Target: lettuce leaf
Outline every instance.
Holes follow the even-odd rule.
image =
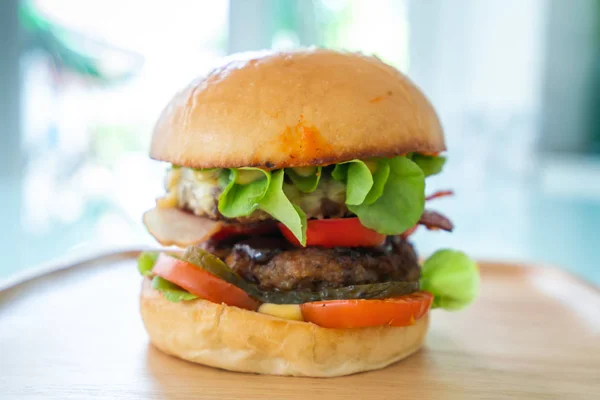
[[[305,213],[297,206],[291,203],[283,191],[284,169],[274,171],[271,175],[270,184],[264,197],[261,199],[258,207],[286,226],[300,242],[303,246],[306,245],[306,225],[307,221]]]
[[[153,289],[157,290],[162,293],[167,300],[173,302],[177,302],[196,299],[197,297],[176,285],[158,276],[154,276],[151,284]],[[152,277],[152,270],[160,253],[158,252],[154,252],[144,251],[138,256],[137,263],[138,270],[142,276]]]
[[[414,153],[411,158],[423,171],[425,176],[426,177],[440,173],[446,161],[446,158],[441,156],[430,156]]]
[[[227,185],[219,197],[218,208],[223,215],[229,218],[235,218],[249,215],[256,210],[260,209],[271,215],[275,219],[287,226],[303,245],[306,243],[306,216],[300,208],[292,204],[282,190],[285,170],[267,171],[257,168],[230,169]],[[239,183],[238,175],[244,171],[260,171],[265,177],[246,184]]]
[[[389,177],[390,171],[390,167],[388,162],[384,159],[377,159],[376,162],[377,168],[373,174],[373,186],[364,200],[363,204],[369,205],[375,202],[383,193],[384,188],[387,181]]]
[[[339,163],[341,164],[336,164],[331,172],[331,174],[332,178],[338,181],[345,183],[346,181],[348,167],[348,163]]]
[[[219,175],[218,180],[218,186],[222,189],[224,189],[230,184],[231,180],[230,182],[231,173],[229,169],[222,169]]]
[[[185,301],[197,299],[197,296],[174,284],[173,283],[158,276],[155,276],[152,281],[152,288],[160,292],[168,301],[175,302]]]
[[[241,168],[237,169],[230,169],[229,182],[219,197],[218,206],[219,212],[226,217],[231,218],[235,218],[248,215],[255,211],[259,206],[259,202],[265,195],[270,184],[271,178],[270,172],[257,168]],[[260,171],[265,177],[247,184],[243,184],[237,183],[238,177],[241,171]]]
[[[359,217],[361,224],[382,234],[391,235],[401,234],[416,224],[424,211],[425,196],[424,192],[425,188],[424,173],[415,163],[403,156],[399,156],[386,160],[389,167],[389,175],[385,183],[382,194],[371,204],[348,205],[348,209]]]
[[[382,194],[390,172],[390,167],[387,159],[373,159],[376,167],[373,173],[364,162],[360,160],[354,160],[336,165],[332,172],[333,178],[346,184],[346,205],[358,205],[363,204],[368,205],[374,203]]]
[[[306,176],[302,176],[297,173],[292,168],[286,169],[286,172],[296,187],[301,191],[305,193],[311,193],[317,188],[322,172],[322,167],[318,166],[315,175]]]
[[[145,251],[140,253],[137,260],[137,266],[138,270],[142,276],[152,276],[152,269],[154,266],[159,255],[159,252],[153,252]]]
[[[373,177],[367,165],[362,160],[353,160],[343,163],[337,164],[332,172],[332,177],[337,180],[346,184],[346,204],[357,205],[363,203],[373,186]]]
[[[475,262],[462,252],[447,249],[445,250],[439,250],[426,260],[422,267],[421,289],[432,293],[434,297],[432,308],[442,308],[446,310],[457,310],[465,307],[473,301],[477,296],[479,292],[479,275],[478,268]]]
[[[346,204],[356,205],[363,203],[373,186],[373,177],[369,169],[365,163],[359,160],[355,160],[348,163],[347,176],[345,182],[347,186],[346,193]]]
[[[383,234],[393,235],[402,233],[416,224],[424,209],[424,177],[440,171],[446,158],[410,154],[415,161],[401,156],[388,159],[374,159],[368,162],[377,163],[373,173],[366,163],[360,160],[353,160],[335,165],[331,171],[332,178],[346,184],[346,203],[350,211],[357,215],[362,224]],[[316,174],[306,177],[299,174],[293,169],[269,171],[256,168],[245,168],[222,170],[219,182],[224,189],[219,198],[218,209],[225,217],[234,218],[251,215],[256,209],[261,209],[288,227],[304,246],[306,239],[306,216],[299,207],[291,203],[282,190],[283,180],[286,172],[300,192],[309,193],[315,190],[319,183],[323,168],[318,167]],[[246,183],[239,175],[245,171],[258,171],[265,177]]]

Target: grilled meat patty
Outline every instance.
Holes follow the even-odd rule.
[[[207,243],[203,247],[222,259],[237,273],[249,281],[258,284],[262,289],[286,291],[296,289],[318,290],[325,287],[335,288],[357,284],[364,284],[391,281],[418,281],[420,277],[420,270],[417,257],[411,244],[397,237],[389,237],[385,244],[376,248],[323,248],[317,247],[299,248],[293,247],[283,238],[256,237],[229,244],[219,243]]]

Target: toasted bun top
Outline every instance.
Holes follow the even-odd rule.
[[[257,166],[272,168],[335,163],[352,159],[376,156],[392,156],[409,152],[437,153],[445,150],[442,128],[434,110],[421,91],[403,74],[376,58],[360,54],[317,49],[288,52],[238,53],[203,78],[195,81],[173,98],[162,113],[155,127],[151,147],[151,158],[185,166],[199,168]]]

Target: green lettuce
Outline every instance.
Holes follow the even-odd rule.
[[[346,184],[346,205],[372,204],[382,195],[385,184],[389,176],[390,168],[387,160],[383,159],[377,159],[372,161],[375,165],[375,171],[371,172],[366,163],[360,160],[354,160],[336,165],[332,172],[332,177],[337,180]]]
[[[360,160],[354,160],[343,163],[337,164],[332,172],[332,176],[333,178],[346,184],[346,204],[357,205],[363,203],[373,186],[373,177],[370,170],[364,162]]]
[[[383,159],[377,159],[376,162],[376,169],[373,175],[373,186],[364,200],[363,204],[368,205],[373,203],[380,198],[383,193],[385,185],[389,177],[390,171],[390,166],[387,160]]]
[[[380,158],[368,161],[354,160],[335,165],[331,171],[332,178],[346,184],[346,204],[351,212],[357,215],[363,225],[380,233],[390,235],[400,234],[415,225],[423,213],[425,199],[424,192],[425,188],[424,177],[440,172],[445,161],[444,157],[429,156],[411,154],[387,159]],[[282,190],[284,175],[287,174],[297,188],[304,193],[311,193],[317,188],[323,171],[319,166],[314,175],[303,176],[293,169],[267,171],[256,168],[245,168],[222,170],[218,179],[223,191],[219,198],[218,207],[221,214],[229,218],[248,216],[258,209],[262,210],[288,227],[303,245],[306,243],[306,216],[299,207],[291,203]],[[265,176],[245,183],[240,174],[251,171]]]
[[[232,182],[230,181],[231,173],[229,169],[222,169],[220,173],[219,172],[218,182],[218,186],[222,189],[224,189]]]
[[[292,168],[286,169],[286,172],[296,187],[301,191],[305,193],[312,193],[317,187],[319,183],[322,172],[322,167],[318,166],[315,173],[309,176],[303,176],[299,174]]]
[[[388,177],[383,187],[383,192],[373,203],[364,202],[358,205],[348,204],[348,209],[358,216],[361,224],[382,234],[391,235],[401,234],[416,224],[423,213],[425,200],[424,192],[425,188],[424,173],[415,163],[404,156],[400,156],[385,160],[389,167]]]
[[[283,191],[284,170],[267,171],[255,168],[230,169],[228,181],[219,198],[218,207],[220,213],[229,218],[234,218],[242,216],[247,216],[258,209],[262,210],[285,225],[304,246],[306,242],[306,214],[297,206],[292,204]],[[244,171],[260,171],[264,177],[245,184],[239,182],[238,175]]]
[[[477,296],[479,292],[479,275],[478,268],[475,262],[461,251],[447,250],[439,250],[426,260],[422,267],[421,284],[421,289],[432,293],[434,297],[432,308],[442,308],[446,310],[457,310],[465,307],[473,301]]]
[[[229,182],[221,194],[219,199],[218,206],[219,212],[226,217],[231,218],[235,218],[249,215],[259,207],[259,203],[266,193],[271,180],[271,176],[270,172],[257,168],[241,168],[237,169],[230,169]],[[264,177],[247,184],[242,184],[238,183],[238,175],[244,171],[256,171],[264,174]]]
[[[412,161],[416,163],[423,171],[425,176],[426,177],[440,173],[446,161],[446,158],[441,156],[430,156],[414,153],[411,157]]]
[[[168,301],[177,302],[196,299],[197,297],[184,289],[158,276],[154,276],[152,279],[152,288],[162,293],[162,294]],[[151,277],[152,275],[152,270],[160,253],[158,252],[152,252],[146,251],[139,254],[137,261],[137,268],[141,275]]]
[[[294,235],[299,240],[302,245],[306,245],[306,223],[307,221],[305,213],[297,206],[291,203],[283,191],[284,169],[277,170],[272,173],[270,184],[266,193],[259,203],[259,208],[267,213],[277,220],[284,224]]]
[[[160,292],[168,301],[175,302],[185,301],[197,299],[197,296],[176,285],[169,281],[157,276],[155,276],[152,281],[152,288]]]
[[[137,261],[137,266],[139,273],[143,276],[152,276],[152,269],[159,255],[159,252],[150,252],[146,251],[139,254]]]

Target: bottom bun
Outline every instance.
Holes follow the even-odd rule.
[[[323,328],[311,323],[288,320],[200,299],[178,303],[169,302],[157,291],[151,288],[150,280],[146,278],[143,282],[141,296],[141,313],[146,329],[153,344],[162,351],[189,361],[227,370],[265,374],[319,377],[334,377],[383,368],[414,353],[421,347],[428,328],[428,314],[411,326],[403,327],[384,326],[348,329],[335,329]]]

